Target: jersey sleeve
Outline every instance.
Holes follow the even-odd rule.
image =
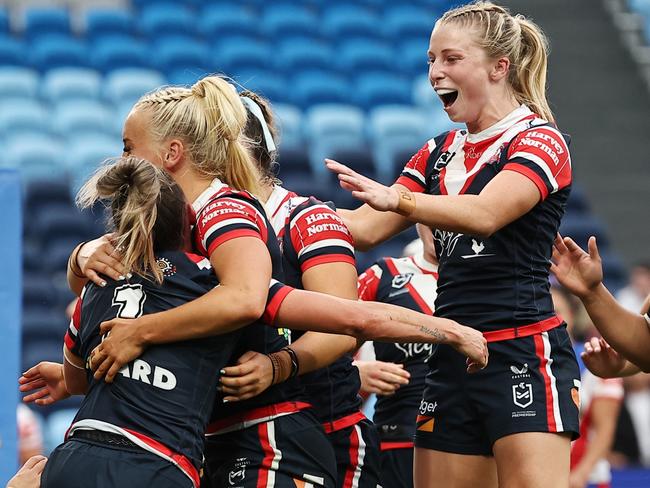
[[[624,393],[623,382],[621,378],[612,378],[606,379],[598,378],[594,391],[594,398],[607,398],[619,400],[623,400]]]
[[[81,322],[81,315],[82,299],[78,298],[67,330],[64,338],[64,342],[67,349],[75,355],[80,357],[82,356],[80,348],[81,346],[80,334],[79,334]]]
[[[365,301],[376,301],[377,297],[377,294],[383,271],[378,264],[374,264],[358,277],[358,291],[359,299]]]
[[[432,139],[425,144],[420,150],[411,157],[402,171],[395,183],[403,185],[413,192],[424,192],[426,184],[425,179],[427,165],[429,157],[435,146],[435,141]]]
[[[289,230],[291,243],[296,253],[301,272],[303,273],[312,267],[321,264],[343,262],[355,266],[353,239],[347,227],[337,213],[323,203],[317,203],[298,211],[289,221]]]
[[[208,257],[222,244],[232,239],[242,237],[254,237],[259,238],[266,242],[267,234],[267,228],[265,220],[255,206],[243,199],[231,197],[220,197],[207,204],[197,217],[196,228],[196,244],[200,252]]]
[[[281,305],[284,299],[295,289],[276,280],[272,279],[269,286],[269,290],[266,307],[262,319],[264,323],[270,326],[274,325]]]
[[[503,169],[515,171],[529,178],[537,187],[543,200],[550,194],[554,193],[570,185],[571,181],[571,160],[567,144],[564,138],[558,130],[550,126],[543,126],[529,129],[519,134],[513,141],[508,150],[508,160]]]

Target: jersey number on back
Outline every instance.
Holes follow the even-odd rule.
[[[123,318],[139,318],[143,313],[143,308],[146,298],[146,294],[143,289],[141,284],[126,284],[115,289],[112,302],[112,306],[120,306],[116,317]]]

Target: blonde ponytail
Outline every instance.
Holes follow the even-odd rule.
[[[122,262],[127,269],[142,276],[153,275],[156,282],[161,283],[163,278],[162,272],[156,264],[154,249],[155,228],[159,215],[158,208],[161,201],[161,195],[164,189],[168,191],[173,183],[169,176],[146,161],[133,157],[120,159],[99,169],[88,182],[86,182],[77,195],[77,203],[80,208],[88,208],[99,200],[109,200],[112,212],[112,222],[116,236],[116,245],[122,256]],[[182,229],[177,230],[182,234]]]
[[[484,49],[489,57],[495,59],[506,56],[511,64],[508,80],[519,103],[528,105],[530,109],[549,122],[555,120],[546,98],[546,86],[548,43],[543,31],[533,22],[521,15],[513,16],[506,8],[487,1],[479,1],[449,10],[439,19],[436,25],[452,23],[476,29],[479,33],[477,40],[480,47]]]
[[[212,178],[216,177],[233,188],[239,190],[246,190],[254,194],[259,194],[260,175],[248,151],[248,141],[243,134],[247,118],[245,109],[234,87],[225,80],[217,76],[208,76],[196,82],[191,88],[181,87],[168,87],[160,89],[146,95],[138,101],[134,108],[147,110],[151,116],[151,133],[159,142],[175,136],[185,143],[194,168],[199,175]]]

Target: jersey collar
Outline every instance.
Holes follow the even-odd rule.
[[[192,204],[192,208],[197,215],[214,195],[227,186],[218,178],[214,178],[210,184],[196,199]]]
[[[504,132],[517,122],[526,117],[530,117],[533,113],[527,106],[523,104],[511,112],[505,117],[493,125],[482,131],[474,134],[468,133],[466,140],[469,143],[474,144],[498,136]]]
[[[269,219],[272,219],[279,210],[284,203],[291,197],[291,192],[278,185],[275,185],[273,191],[267,200],[264,204],[265,211]]]
[[[426,272],[433,273],[438,273],[438,265],[430,262],[424,259],[423,253],[418,253],[418,254],[411,256],[411,258],[416,266]]]

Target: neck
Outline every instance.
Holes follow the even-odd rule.
[[[200,196],[202,192],[206,190],[212,181],[212,178],[208,177],[200,176],[188,169],[172,176],[183,192],[187,201],[191,203],[195,201]]]
[[[260,187],[260,193],[259,197],[262,202],[262,203],[266,203],[274,190],[274,186],[273,182],[269,181],[266,179],[264,179]]]
[[[469,132],[473,134],[478,133],[494,125],[520,106],[521,105],[516,99],[512,93],[507,93],[503,96],[490,99],[481,111],[477,120],[467,123],[467,128]]]

